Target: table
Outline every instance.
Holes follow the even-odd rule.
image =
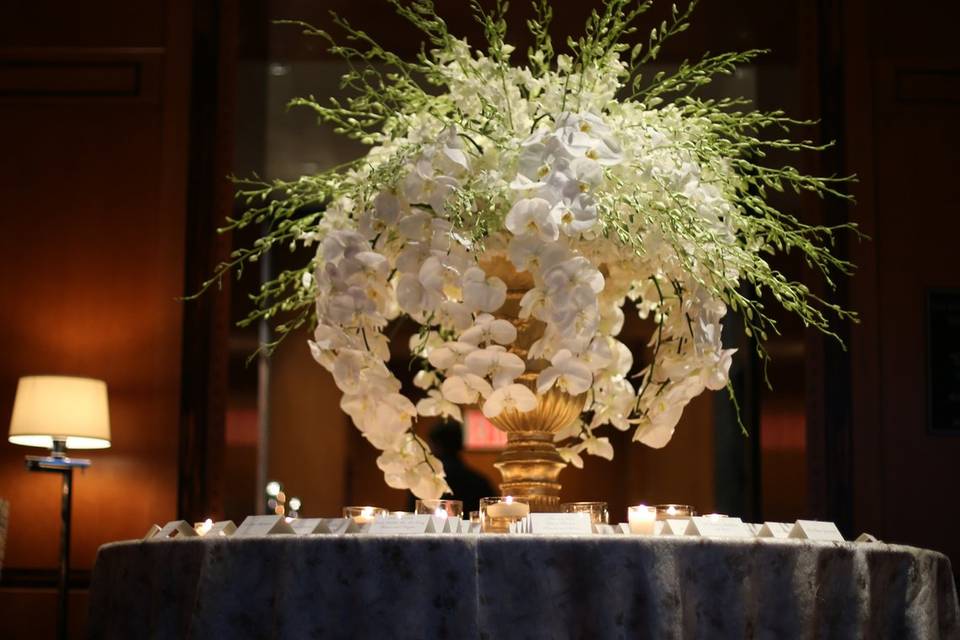
[[[526,535],[435,535],[405,536],[329,535],[111,543],[99,549],[91,590],[90,634],[92,638],[471,638],[960,638],[957,597],[949,560],[937,552],[879,543],[819,543],[806,541],[740,540],[627,536],[545,537]]]

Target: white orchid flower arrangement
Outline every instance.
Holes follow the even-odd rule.
[[[836,184],[846,179],[809,176],[793,168],[764,165],[766,150],[821,150],[814,142],[768,137],[762,131],[802,125],[781,113],[754,111],[741,99],[699,99],[695,90],[762,52],[710,56],[649,78],[643,73],[669,37],[686,29],[694,2],[652,30],[645,43],[637,45],[635,22],[652,4],[630,0],[602,0],[580,39],[567,41],[567,53],[556,53],[548,30],[552,12],[548,0],[534,0],[535,18],[527,23],[536,43],[522,58],[506,40],[506,4],[498,0],[487,10],[476,0],[469,3],[488,40],[483,51],[450,34],[430,0],[386,0],[423,33],[427,42],[417,60],[404,60],[379,46],[367,33],[334,16],[346,44],[307,24],[304,33],[321,38],[352,65],[342,84],[352,94],[344,100],[297,99],[292,104],[312,108],[321,121],[370,146],[368,154],[347,165],[291,181],[240,181],[248,210],[229,227],[270,224],[255,246],[239,249],[208,284],[277,247],[314,247],[314,259],[264,285],[247,322],[278,318],[278,338],[308,323],[315,329],[309,348],[343,393],[341,406],[371,444],[383,452],[377,461],[389,485],[429,499],[448,490],[441,465],[413,429],[419,416],[461,417],[462,407],[477,406],[491,419],[506,410],[529,411],[550,388],[586,397],[583,418],[558,436],[565,459],[581,467],[583,452],[608,458],[614,454],[609,439],[596,433],[606,425],[633,432],[633,439],[653,447],[665,446],[689,401],[703,391],[728,388],[732,350],[723,346],[721,323],[728,309],[740,313],[759,350],[775,325],[762,302],[767,295],[808,324],[830,334],[828,314],[851,319],[853,314],[824,300],[770,266],[768,255],[796,250],[831,283],[832,272],[848,273],[852,266],[830,254],[835,228],[807,225],[770,205],[766,192],[790,189],[844,197]],[[535,390],[517,381],[529,364],[509,350],[518,330],[496,314],[506,299],[507,284],[480,266],[498,256],[532,277],[533,285],[521,300],[521,316],[540,320],[546,328],[527,356],[541,361]],[[409,345],[418,364],[417,395],[409,398],[391,369],[387,325],[404,315],[421,327]],[[619,339],[626,308],[653,322],[649,356],[639,361]]]

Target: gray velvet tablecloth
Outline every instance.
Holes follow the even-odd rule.
[[[567,537],[437,535],[385,537],[347,535],[234,539],[190,539],[153,542],[120,542],[99,549],[91,592],[90,631],[91,638],[418,638],[578,638],[960,638],[957,597],[948,558],[936,552],[877,543],[868,544],[621,536]]]

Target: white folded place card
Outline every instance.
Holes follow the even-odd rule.
[[[670,519],[666,520],[656,522],[660,525],[660,532],[657,534],[666,536],[673,535],[685,535],[689,523],[689,519]]]
[[[533,534],[550,535],[589,535],[593,532],[589,513],[531,513],[528,517],[528,531]]]
[[[472,534],[479,534],[481,531],[481,524],[477,523],[471,522],[468,529],[467,533]]]
[[[863,533],[856,538],[855,542],[864,543],[876,543],[881,541],[872,535],[868,533]]]
[[[844,539],[834,523],[830,522],[805,520],[797,520],[791,529],[788,537],[796,539],[805,539],[821,541],[835,541],[842,542]]]
[[[232,536],[237,531],[237,527],[232,520],[227,520],[225,521],[219,521],[215,523],[205,535],[205,537]]]
[[[609,524],[598,523],[593,525],[593,533],[601,535],[613,535],[619,532],[614,526]]]
[[[188,522],[181,520],[169,522],[148,539],[152,541],[168,539],[199,537],[196,531]]]
[[[753,537],[750,531],[744,524],[740,518],[722,517],[690,517],[684,534],[705,537],[720,537],[749,538]]]
[[[262,515],[258,516],[249,516],[243,521],[234,534],[234,537],[257,537],[271,535],[295,534],[294,530],[286,520],[284,516],[274,515]]]
[[[436,533],[437,518],[430,515],[423,514],[421,515],[409,515],[401,518],[393,517],[379,517],[374,519],[367,532],[372,535],[410,535],[430,533]],[[440,526],[444,526],[441,521]]]
[[[323,521],[329,534],[344,534],[349,532],[351,527],[353,524],[353,520],[349,518],[328,518]]]
[[[757,536],[762,528],[763,525],[759,523],[744,523],[744,524],[753,536]]]
[[[142,540],[148,540],[154,536],[161,531],[161,527],[159,525],[153,524],[143,537]]]
[[[630,523],[618,523],[616,526],[620,531],[621,534],[631,534],[631,530],[629,524]]]
[[[784,539],[789,537],[793,525],[791,523],[775,522],[765,522],[760,528],[756,535],[763,538],[771,538]]]
[[[292,528],[297,535],[304,535],[327,534],[329,530],[324,518],[295,518],[290,524]]]

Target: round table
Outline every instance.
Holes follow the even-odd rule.
[[[408,536],[330,535],[116,542],[99,549],[91,590],[90,632],[91,638],[487,638],[960,638],[957,597],[949,560],[937,552],[879,543],[827,543],[771,539],[728,540],[684,537],[481,535],[440,535]]]

